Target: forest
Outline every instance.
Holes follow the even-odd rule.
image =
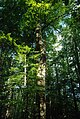
[[[80,0],[0,0],[0,119],[80,119]]]

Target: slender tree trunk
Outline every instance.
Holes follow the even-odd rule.
[[[25,92],[23,96],[24,104],[25,102],[25,107],[23,113],[23,119],[28,119],[28,113],[29,115],[28,108],[28,101],[29,99],[28,92]],[[28,85],[27,74],[27,70],[26,66],[27,66],[26,58],[26,54],[24,54],[24,84],[23,84],[25,88],[27,88],[28,91]]]
[[[26,86],[26,54],[24,54],[24,75],[25,73],[24,78],[24,86]]]
[[[73,94],[74,108],[75,108],[75,116],[76,116],[76,118],[78,119],[78,115],[77,114],[78,114],[78,105],[77,105],[77,101],[75,96],[75,91],[74,91],[73,80],[71,75],[71,78],[68,77],[70,79],[70,82],[71,82],[71,89],[72,89],[71,91],[72,91],[72,94]],[[68,65],[68,74],[70,74],[70,65],[69,65],[68,57],[66,53],[66,57],[67,57],[67,65]],[[72,74],[71,74],[72,75]]]
[[[49,88],[50,84],[50,80],[47,80],[46,84],[48,89],[47,89],[48,92],[47,92],[46,100],[46,119],[51,119],[51,115],[52,117],[51,112],[51,98],[49,93],[48,93],[50,90],[51,92],[51,88]],[[48,77],[47,76],[47,78],[48,78]]]
[[[79,93],[80,91],[80,67],[79,56],[77,47],[77,43],[76,43],[75,39],[73,39],[74,43],[74,52],[76,64],[76,68],[75,66],[76,70],[76,73],[78,78],[79,86]]]
[[[78,112],[78,109],[76,100],[74,88],[72,79],[71,78],[71,83],[73,96],[74,101],[75,111]]]
[[[42,40],[41,31],[41,26],[39,25],[37,25],[36,32],[36,50],[40,52],[40,58],[39,65],[37,73],[37,84],[39,88],[38,93],[38,97],[39,107],[39,111],[40,119],[45,119],[46,117],[46,104],[45,99],[46,101],[45,96],[45,71],[46,67],[45,69],[46,63],[46,59],[45,48],[44,44]]]
[[[56,86],[57,90],[57,96],[60,97],[60,89],[59,84],[60,86],[59,82],[59,78],[58,73],[57,64],[55,62],[55,66],[56,78],[57,88]]]

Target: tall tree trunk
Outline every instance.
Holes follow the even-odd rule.
[[[28,108],[28,102],[29,98],[28,93],[29,92],[27,91],[25,91],[23,96],[23,98],[25,106],[23,113],[23,119],[28,119],[28,113],[29,115]],[[25,88],[25,90],[26,90],[26,87],[28,91],[28,89],[28,85],[27,74],[27,66],[26,68],[27,64],[26,59],[26,54],[24,54],[24,82],[23,83],[25,84],[23,84]]]
[[[80,68],[79,55],[77,45],[77,41],[76,43],[75,39],[73,39],[74,43],[74,53],[76,64],[76,66],[75,67],[78,80],[79,84],[79,93],[80,91]]]
[[[70,76],[70,77],[68,75],[69,80],[70,79],[71,85],[71,89],[73,96],[74,105],[75,111],[75,115],[77,119],[78,119],[78,107],[76,98],[75,93],[74,87],[73,84],[72,73],[71,75],[70,72],[70,67],[68,57],[66,53],[66,59],[67,57],[66,61],[67,59],[68,70],[68,74],[70,74]]]
[[[46,57],[45,50],[45,46],[42,40],[41,31],[41,27],[38,23],[36,30],[36,51],[39,51],[40,53],[40,58],[39,65],[37,73],[37,84],[39,88],[38,92],[38,96],[39,100],[38,98],[39,106],[39,111],[40,119],[45,119],[46,117],[46,104],[45,99],[46,101],[45,96],[45,74],[46,66],[45,68],[46,64]]]

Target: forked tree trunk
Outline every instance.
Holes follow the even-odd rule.
[[[42,39],[41,30],[41,26],[39,25],[37,25],[36,30],[36,51],[39,51],[40,53],[40,57],[39,64],[37,72],[37,84],[39,88],[37,95],[38,93],[38,99],[39,111],[39,115],[38,119],[45,119],[46,117],[46,105],[45,90],[45,80],[46,66],[46,57],[45,50],[45,46]]]

